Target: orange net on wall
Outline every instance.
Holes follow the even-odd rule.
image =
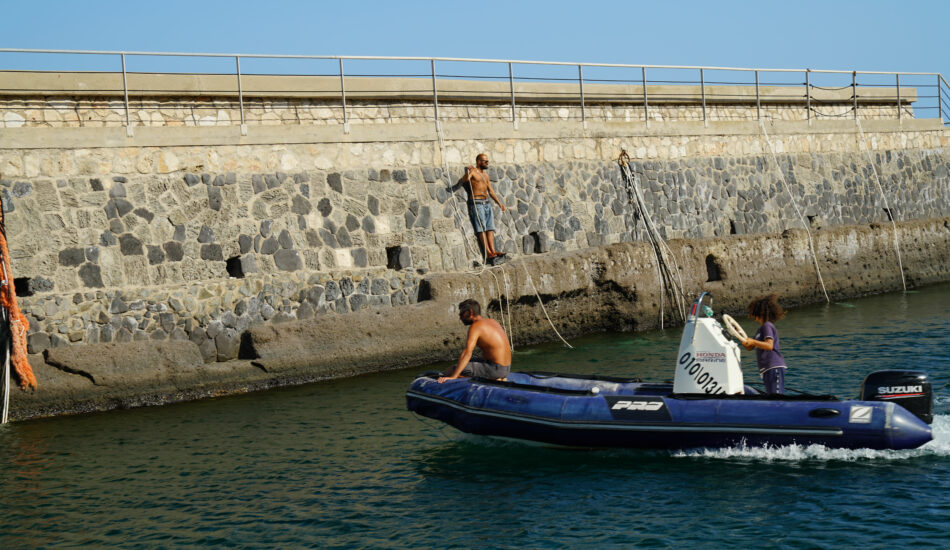
[[[9,324],[12,342],[10,358],[20,385],[24,389],[37,387],[37,382],[32,369],[28,361],[27,334],[29,327],[29,322],[19,308],[17,303],[4,224],[2,197],[0,197],[0,251],[3,283],[0,287],[0,305],[9,312]]]

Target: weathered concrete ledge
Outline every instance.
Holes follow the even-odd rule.
[[[30,357],[40,385],[36,392],[13,390],[11,416],[13,420],[174,402],[415,366],[453,358],[462,345],[463,328],[456,319],[455,304],[463,298],[476,297],[495,315],[500,303],[511,303],[512,336],[517,346],[556,339],[541,310],[535,292],[539,293],[557,330],[568,337],[605,330],[646,330],[658,327],[660,292],[655,275],[655,261],[650,244],[634,242],[520,258],[478,274],[433,274],[425,280],[427,300],[414,305],[252,327],[243,339],[241,360],[205,364],[197,346],[189,341],[138,342],[78,345],[52,349]],[[738,235],[714,239],[681,239],[668,242],[682,271],[684,288],[690,296],[704,290],[714,294],[719,312],[741,313],[749,295],[777,292],[788,306],[820,302],[824,297],[811,256],[808,235],[804,230],[788,230],[780,234]],[[902,289],[891,224],[836,227],[811,233],[824,284],[832,300]],[[921,286],[950,280],[950,217],[900,223],[897,227],[904,275],[909,286]]]

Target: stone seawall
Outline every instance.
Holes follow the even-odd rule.
[[[553,327],[567,338],[599,330],[644,330],[659,326],[660,292],[655,275],[655,261],[651,245],[635,242],[524,257],[480,273],[445,273],[426,276],[427,300],[400,308],[366,309],[346,315],[326,315],[298,321],[260,324],[247,329],[244,345],[248,359],[203,363],[200,347],[191,342],[145,341],[124,344],[106,343],[58,347],[30,356],[41,388],[35,392],[13,391],[12,419],[175,402],[418,365],[453,359],[463,345],[464,327],[458,323],[455,303],[473,296],[486,305],[489,315],[504,322],[516,347],[556,339]],[[713,293],[717,312],[741,315],[749,297],[777,291],[786,307],[823,301],[805,230],[789,230],[784,233],[673,240],[668,243],[682,270],[684,289],[693,297],[703,290]],[[826,289],[833,300],[902,288],[889,223],[823,229],[813,234]],[[950,218],[899,223],[904,271],[910,285],[923,285],[950,280]],[[677,315],[666,310],[667,325]],[[709,258],[713,257],[716,271],[711,274]]]
[[[245,136],[235,127],[139,127],[131,137],[120,128],[0,128],[0,182],[17,292],[31,326],[27,340],[53,395],[73,387],[76,373],[93,384],[95,397],[64,405],[36,406],[32,415],[168,400],[362,371],[353,360],[335,369],[328,364],[308,374],[300,358],[279,358],[285,331],[313,339],[324,352],[345,341],[365,355],[365,370],[445,357],[415,353],[416,343],[387,349],[378,358],[367,350],[369,337],[340,329],[417,314],[442,323],[458,296],[446,292],[445,282],[480,270],[459,178],[478,152],[491,156],[490,176],[509,210],[498,218],[497,244],[536,276],[511,297],[528,307],[534,294],[526,289],[563,276],[584,278],[564,259],[603,255],[618,245],[643,246],[643,222],[615,160],[622,149],[629,153],[650,215],[664,236],[707,249],[767,237],[771,248],[741,257],[752,266],[762,262],[804,228],[833,244],[818,248],[818,262],[832,272],[865,228],[875,232],[862,252],[889,259],[895,237],[885,238],[891,218],[899,222],[896,240],[903,251],[926,245],[921,266],[905,263],[905,275],[914,285],[946,280],[946,219],[950,214],[950,136],[937,121],[905,120],[850,122],[678,122],[650,126],[606,121],[499,124],[488,122],[427,122],[355,126],[347,134],[334,127],[256,127]],[[894,280],[861,283],[863,278],[900,277],[894,266],[867,258],[842,268],[855,284],[838,288],[840,296],[894,290]],[[541,296],[556,300],[602,292],[647,309],[643,287],[618,285],[620,275],[586,290],[555,288]],[[795,247],[795,300],[818,300],[810,259]],[[647,328],[655,324],[643,308],[618,326],[596,311],[568,320],[573,326]],[[719,275],[743,269],[722,263],[727,254],[706,252],[694,270],[715,283],[706,266],[715,265]],[[653,274],[653,265],[643,258],[620,266],[629,278]],[[465,287],[490,301],[502,294],[496,283],[492,292]],[[764,288],[760,278],[724,293]],[[419,323],[420,330],[449,330],[453,325]],[[136,356],[151,357],[154,370],[137,363]],[[319,350],[294,342],[288,347],[319,354]],[[527,341],[552,337],[539,329]],[[416,330],[412,337],[426,343],[432,338]],[[924,260],[944,262],[935,268],[923,267]]]
[[[33,150],[0,153],[7,166],[38,162],[48,173],[0,179],[18,290],[30,323],[29,346],[32,353],[65,345],[150,340],[188,340],[198,345],[206,362],[237,359],[243,332],[255,325],[410,304],[419,301],[421,276],[435,272],[465,272],[478,263],[466,210],[464,189],[457,183],[465,165],[428,160],[441,149],[431,142],[396,142],[389,144],[196,147]],[[614,158],[624,148],[634,155],[631,171],[638,176],[650,216],[666,238],[699,239],[780,232],[806,226],[813,229],[899,220],[928,219],[950,215],[950,153],[942,147],[891,148],[910,139],[929,145],[941,142],[942,132],[876,132],[870,135],[871,149],[861,151],[854,134],[779,134],[772,141],[781,152],[772,157],[762,135],[738,133],[695,137],[560,138],[474,143],[450,141],[446,156],[487,150],[497,160],[488,172],[510,210],[499,217],[498,247],[513,254],[528,255],[643,240],[646,234]],[[405,153],[397,162],[373,165],[376,151]],[[732,153],[751,154],[689,155],[686,147]],[[513,162],[504,160],[526,150],[541,158]],[[208,171],[198,171],[210,157],[218,160]],[[102,173],[76,175],[93,166]],[[326,160],[342,169],[319,168]],[[820,151],[824,143],[833,143],[836,150]]]

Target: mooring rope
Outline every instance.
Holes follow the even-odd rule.
[[[898,261],[903,290],[907,290],[903,269],[898,236],[895,219],[895,213],[891,211],[886,198],[878,171],[871,155],[863,130],[860,120],[856,120],[857,126],[859,130],[861,141],[874,173],[877,186],[892,226],[894,246]]]
[[[3,394],[2,414],[0,414],[0,424],[4,424],[8,422],[9,414],[10,384],[11,380],[10,357],[10,343],[8,340],[4,345],[5,356],[4,359]],[[3,322],[8,322],[8,312],[4,309],[1,316]]]
[[[812,236],[809,227],[804,218],[787,181],[784,171],[779,163],[771,141],[766,130],[764,122],[760,120],[760,125],[770,151],[773,160],[779,172],[781,180],[791,200],[793,206],[806,232],[810,250],[816,270],[817,276],[821,286],[826,302],[830,303],[830,299],[823,281]]]
[[[685,321],[686,317],[685,293],[681,275],[681,271],[675,259],[675,255],[660,234],[646,206],[646,202],[639,184],[639,180],[629,167],[629,155],[622,149],[618,162],[621,168],[621,173],[627,188],[628,202],[634,202],[638,212],[643,220],[648,238],[654,250],[657,266],[658,285],[660,290],[660,329],[664,328],[664,294],[669,293],[671,301],[670,305],[680,316],[681,320]],[[666,262],[672,263],[672,270]]]
[[[28,354],[27,333],[29,329],[29,321],[19,308],[14,287],[9,249],[6,236],[2,198],[0,198],[0,278],[0,308],[3,312],[2,318],[8,324],[9,335],[5,345],[6,349],[5,371],[9,370],[6,364],[10,363],[22,389],[32,388],[36,389],[37,381],[28,360]],[[0,419],[4,419],[8,410],[9,388],[10,384],[9,375],[5,375],[4,394],[4,412],[0,413]]]

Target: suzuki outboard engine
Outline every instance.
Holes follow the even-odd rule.
[[[919,371],[886,370],[870,373],[861,384],[860,399],[866,401],[886,401],[893,402],[903,407],[926,423],[931,425],[933,418],[933,396],[931,384],[926,373]]]

